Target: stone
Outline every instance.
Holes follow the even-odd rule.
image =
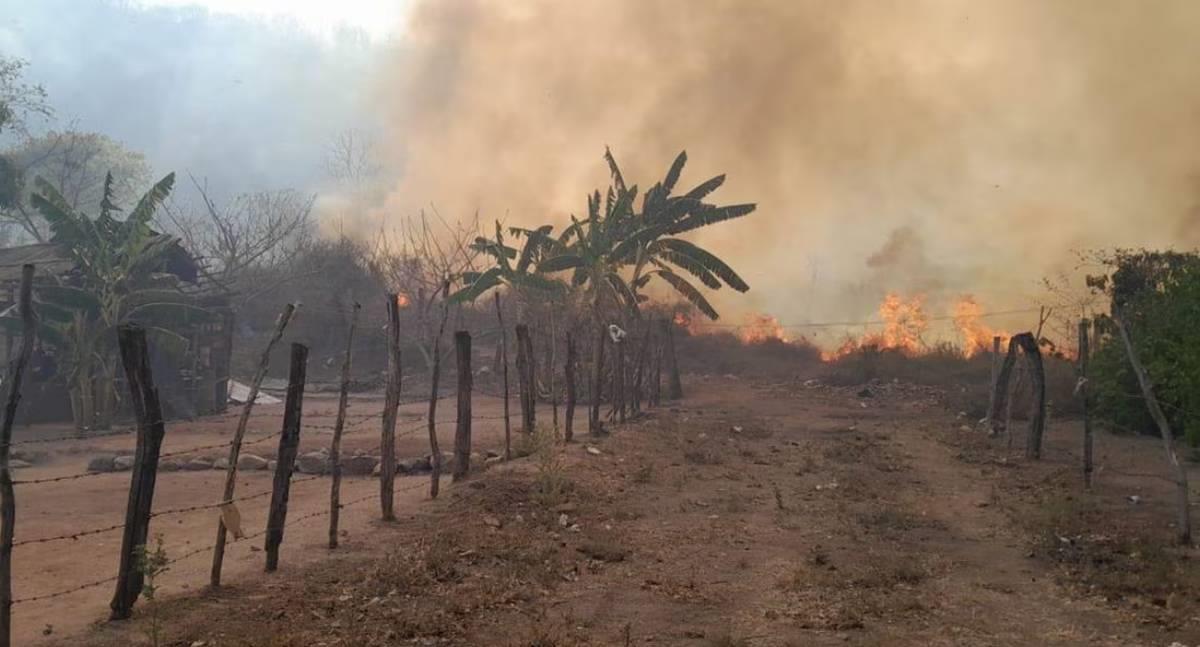
[[[117,456],[113,461],[113,469],[116,471],[122,471],[131,469],[133,466],[135,461],[135,457],[131,455]]]
[[[239,470],[253,471],[258,470],[264,470],[268,468],[269,461],[265,458],[252,454],[244,454],[239,456],[237,464]]]
[[[159,472],[174,472],[182,470],[182,465],[180,462],[173,459],[168,459],[159,462],[158,469]]]
[[[32,464],[26,461],[19,459],[9,459],[9,465],[11,469],[27,468],[32,466]]]
[[[212,463],[211,461],[201,457],[195,457],[183,464],[182,468],[187,471],[195,471],[212,469]]]
[[[267,470],[273,473],[276,471],[277,465],[277,460],[268,460],[267,465]]]
[[[596,456],[602,455],[603,452],[598,448],[592,445],[585,446],[585,450],[588,454]]]
[[[490,527],[498,529],[502,527],[502,523],[500,519],[493,515],[484,515],[483,520],[484,524]]]
[[[323,452],[318,451],[304,454],[298,457],[296,465],[298,471],[305,474],[326,474],[329,470],[329,459],[327,454]]]
[[[380,460],[370,455],[357,455],[349,457],[343,457],[340,461],[342,472],[346,475],[363,476],[371,474]]]
[[[432,469],[430,461],[428,457],[416,457],[412,458],[399,460],[397,463],[397,469],[398,473],[411,474],[427,472]]]
[[[221,457],[214,460],[212,464],[212,468],[216,470],[227,471],[229,467],[229,461],[227,457]]]
[[[115,471],[114,463],[115,457],[111,456],[96,456],[91,459],[86,467],[89,472],[110,472]]]

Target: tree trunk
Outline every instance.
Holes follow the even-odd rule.
[[[535,375],[529,331],[525,324],[518,324],[516,328],[517,344],[517,366],[520,394],[520,402],[523,432],[527,434],[535,432],[536,414],[534,406],[536,386],[534,382]]]

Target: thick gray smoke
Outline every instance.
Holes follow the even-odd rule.
[[[1114,245],[1195,245],[1200,141],[1200,4],[1186,0],[1139,3],[1097,3],[1086,0],[896,1],[709,0],[445,1],[418,1],[379,88],[393,161],[405,170],[374,218],[383,219],[435,202],[444,214],[474,212],[528,224],[584,211],[584,193],[606,181],[601,155],[607,143],[643,187],[657,179],[680,148],[691,155],[686,181],[728,171],[729,181],[719,196],[727,202],[756,201],[760,210],[749,219],[711,229],[701,240],[732,260],[754,287],[749,297],[724,300],[727,310],[762,309],[789,321],[871,317],[884,291],[929,292],[932,310],[963,292],[975,292],[988,310],[1029,305],[1040,276],[1073,264],[1072,249]]]

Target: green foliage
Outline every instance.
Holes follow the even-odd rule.
[[[642,196],[640,212],[636,207],[640,191],[636,185],[629,186],[610,150],[603,156],[610,169],[611,184],[603,195],[598,190],[589,195],[586,218],[571,217],[571,224],[555,239],[551,225],[530,229],[510,228],[509,234],[526,240],[521,249],[507,245],[499,222],[494,239],[479,237],[471,248],[492,258],[495,265],[482,272],[465,272],[460,278],[465,286],[451,297],[452,301],[471,301],[501,284],[520,289],[561,292],[564,284],[547,278],[549,274],[570,273],[570,286],[584,290],[597,313],[613,306],[639,316],[639,304],[646,298],[640,293],[655,276],[713,320],[719,315],[705,296],[685,275],[689,275],[711,290],[727,286],[743,293],[750,287],[727,263],[695,244],[675,236],[713,224],[744,216],[755,210],[755,204],[716,206],[703,200],[724,183],[724,175],[717,176],[680,195],[672,195],[688,158],[684,151],[673,161],[664,178]]]
[[[24,70],[28,63],[24,60],[0,56],[0,134],[9,131],[24,132],[27,118],[32,115],[47,117],[52,113],[46,101],[46,92],[42,86],[23,82]]]
[[[147,633],[152,645],[156,647],[160,644],[161,625],[158,605],[156,599],[158,588],[156,583],[158,576],[167,570],[170,562],[164,548],[162,534],[155,535],[155,546],[152,551],[146,544],[135,546],[136,567],[143,576],[144,580],[141,596],[146,599],[150,607],[151,621]]]
[[[1174,431],[1184,436],[1192,447],[1200,446],[1200,288],[1200,254],[1193,253],[1118,250],[1102,259],[1110,271],[1105,275],[1089,277],[1088,285],[1110,296],[1114,316],[1120,316],[1129,328],[1131,337],[1154,385],[1155,392]],[[1098,414],[1123,428],[1153,434],[1157,431],[1143,401],[1139,386],[1111,321],[1107,316],[1097,319],[1098,343],[1090,368],[1090,382]]]
[[[126,323],[143,324],[152,342],[160,349],[177,355],[186,349],[187,339],[177,332],[185,326],[211,319],[211,312],[195,306],[175,287],[176,279],[163,273],[167,258],[178,242],[174,237],[157,234],[149,227],[155,211],[171,192],[174,175],[166,176],[145,193],[123,221],[115,216],[120,210],[113,198],[113,181],[110,173],[105,180],[96,219],[75,210],[51,184],[38,177],[37,190],[30,201],[50,226],[51,240],[69,251],[78,269],[53,283],[36,285],[34,295],[39,337],[60,350],[71,391],[76,424],[80,428],[108,424],[106,403],[115,395],[112,386],[115,373],[116,327]],[[0,327],[17,328],[21,322],[14,316],[0,318]]]

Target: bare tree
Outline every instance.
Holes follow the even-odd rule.
[[[327,174],[333,179],[358,188],[377,178],[382,168],[376,157],[374,144],[370,137],[358,130],[350,129],[342,132],[333,138],[327,149],[324,162]]]
[[[447,286],[464,272],[474,270],[477,253],[470,245],[480,232],[478,216],[450,223],[434,210],[432,217],[423,211],[416,216],[403,220],[398,228],[391,232],[381,231],[367,259],[367,267],[389,291],[399,295],[403,314],[408,313],[405,330],[419,330],[416,341],[427,367],[432,367],[434,342],[437,334],[435,311],[444,298]]]
[[[150,168],[141,153],[126,149],[123,145],[105,135],[82,131],[70,127],[61,131],[51,131],[41,136],[29,138],[6,154],[17,184],[17,195],[6,208],[0,208],[0,219],[18,227],[25,235],[39,242],[45,242],[49,236],[42,218],[28,205],[30,179],[40,177],[49,182],[73,209],[91,210],[97,208],[102,200],[106,176],[111,172],[114,182],[112,186],[114,201],[117,205],[132,206],[133,201],[143,192],[150,180]]]
[[[207,186],[192,176],[191,180],[201,199],[203,207],[197,211],[185,210],[174,204],[164,210],[166,224],[177,233],[192,252],[203,259],[207,277],[228,292],[239,292],[243,299],[251,298],[284,282],[301,278],[305,272],[277,272],[276,280],[251,286],[245,280],[258,270],[277,269],[287,266],[294,257],[312,241],[314,234],[311,213],[316,196],[288,189],[250,193],[238,195],[227,204],[219,204]]]

